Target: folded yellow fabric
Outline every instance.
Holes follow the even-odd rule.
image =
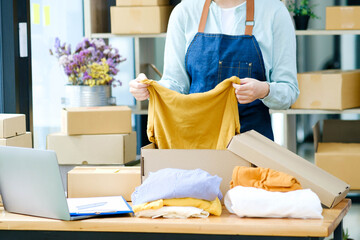
[[[240,133],[240,127],[237,101],[232,83],[240,84],[240,79],[237,77],[231,77],[218,84],[214,89],[204,93],[196,93],[187,95],[179,93],[164,87],[152,80],[142,80],[141,82],[149,85],[148,89],[150,94],[148,113],[148,119],[147,134],[150,141],[156,144],[157,148],[162,149],[225,149],[230,140],[235,134]]]
[[[274,192],[285,192],[302,189],[300,184],[295,177],[285,173],[273,170],[273,169],[257,167],[258,168],[241,166],[236,166],[233,171],[232,179],[230,183],[230,188],[234,188],[236,186],[252,187],[259,188]]]
[[[221,201],[217,197],[215,200],[211,201],[193,198],[178,198],[174,199],[162,199],[147,203],[132,206],[132,208],[135,213],[144,210],[154,209],[153,210],[162,208],[164,206],[180,206],[184,207],[185,206],[196,207],[208,212],[216,216],[220,216],[222,211]]]

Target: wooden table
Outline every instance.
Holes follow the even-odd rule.
[[[351,203],[351,199],[345,199],[332,209],[324,209],[323,213],[324,219],[320,220],[286,219],[252,218],[240,218],[235,215],[230,214],[225,208],[221,217],[211,217],[203,219],[158,219],[138,218],[126,216],[120,217],[95,218],[78,221],[64,221],[41,218],[9,213],[0,208],[0,239],[34,239],[38,240],[43,239],[106,239],[173,239],[250,239],[250,240],[261,239],[322,239],[334,232],[334,240],[341,240],[342,228],[342,220],[349,210]]]

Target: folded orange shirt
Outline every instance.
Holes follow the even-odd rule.
[[[254,167],[236,166],[233,171],[232,179],[230,183],[230,188],[234,188],[235,186],[252,187],[259,188],[270,191],[275,192],[285,192],[302,189],[300,184],[297,179],[290,175],[285,173],[273,170],[268,168]]]
[[[150,142],[155,143],[158,149],[225,149],[232,137],[240,132],[240,126],[237,101],[232,83],[240,84],[240,79],[237,77],[232,77],[221,82],[213,89],[204,93],[197,93],[186,95],[177,92],[164,87],[152,80],[142,80],[141,82],[149,85],[148,89],[150,94],[148,113],[148,119],[147,134]]]

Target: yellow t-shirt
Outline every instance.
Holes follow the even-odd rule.
[[[148,116],[147,134],[150,141],[156,144],[157,148],[162,149],[226,149],[227,145],[233,136],[240,132],[240,128],[237,101],[232,83],[240,84],[240,79],[237,77],[231,77],[218,84],[214,89],[204,93],[197,93],[186,95],[177,92],[164,87],[152,80],[142,80],[141,82],[149,85],[148,89],[150,93]]]
[[[222,211],[222,207],[219,198],[214,199],[216,200],[210,201],[193,198],[176,198],[174,199],[161,199],[147,203],[132,206],[132,208],[135,213],[140,211],[152,209],[154,210],[162,208],[164,206],[187,206],[196,207],[208,212],[216,216],[220,216]]]

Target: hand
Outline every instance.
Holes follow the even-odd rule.
[[[257,99],[260,99],[265,97],[269,94],[270,88],[269,84],[266,82],[261,81],[251,78],[244,78],[242,79],[241,80],[241,84],[237,84],[233,83],[233,87],[235,88],[235,94],[237,99],[240,104],[244,104],[252,102]]]
[[[141,80],[147,79],[146,75],[142,73],[140,73],[136,79],[130,81],[129,83],[130,89],[129,87],[130,92],[135,98],[136,100],[141,101],[145,100],[149,98],[149,92],[147,88],[150,85],[146,84],[140,83]]]

